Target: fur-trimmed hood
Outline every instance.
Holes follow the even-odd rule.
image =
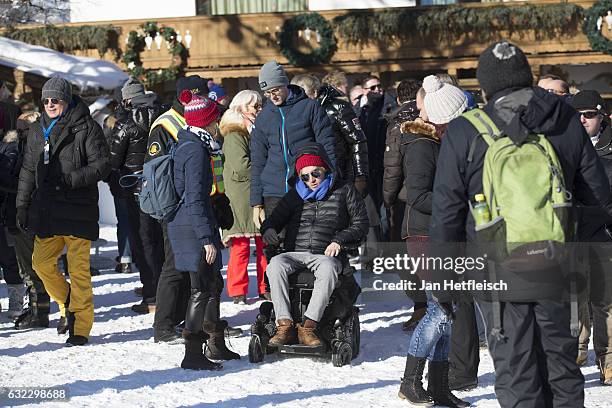
[[[6,132],[2,140],[2,142],[7,144],[10,143],[17,142],[18,140],[18,134],[17,130],[10,130]]]
[[[235,132],[240,134],[245,137],[249,138],[249,133],[247,129],[244,125],[235,123],[228,123],[230,124],[226,124],[220,125],[220,127],[221,135],[224,137],[231,133]]]
[[[400,129],[402,134],[412,134],[416,135],[427,136],[440,141],[440,137],[437,135],[436,128],[433,124],[424,121],[420,118],[415,119],[417,120],[411,121],[407,121],[402,123]]]

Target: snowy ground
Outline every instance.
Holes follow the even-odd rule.
[[[116,274],[111,270],[116,252],[114,228],[102,228],[101,236],[109,241],[109,245],[91,260],[93,264],[102,269],[102,275],[94,278],[95,319],[89,346],[65,348],[65,337],[56,335],[55,326],[59,317],[57,306],[53,305],[50,329],[22,332],[16,332],[9,323],[0,323],[0,387],[67,387],[71,401],[39,404],[52,407],[225,407],[294,406],[373,407],[408,407],[407,403],[398,399],[397,393],[405,362],[408,335],[401,331],[401,324],[410,317],[411,311],[403,294],[391,295],[383,301],[360,300],[361,316],[361,353],[351,366],[336,368],[324,359],[266,357],[264,364],[252,365],[247,361],[248,330],[256,315],[259,303],[251,298],[248,306],[238,306],[225,299],[222,305],[222,316],[247,332],[243,337],[231,339],[231,347],[243,356],[240,361],[225,362],[223,371],[213,373],[186,371],[179,368],[183,353],[183,345],[154,344],[152,337],[153,315],[134,315],[129,307],[140,300],[132,290],[140,285],[137,274]],[[482,349],[478,389],[458,395],[478,407],[498,407],[493,386],[494,379],[492,363],[487,351]],[[588,365],[583,368],[587,407],[610,407],[611,389],[599,386],[597,370],[591,350]],[[0,400],[0,406],[29,406],[27,401]],[[0,286],[0,300],[3,306],[7,305],[5,285]]]

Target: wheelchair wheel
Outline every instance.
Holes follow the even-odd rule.
[[[350,364],[352,353],[351,345],[347,342],[342,341],[338,341],[333,344],[332,349],[332,362],[333,366],[338,367],[342,367],[342,366]]]
[[[351,359],[355,359],[359,355],[360,349],[360,324],[358,312],[355,312],[352,317],[351,328],[351,342],[352,354]]]
[[[256,334],[253,334],[249,343],[248,354],[250,363],[258,363],[263,362],[265,354],[261,342],[260,336]]]

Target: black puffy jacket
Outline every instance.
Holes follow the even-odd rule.
[[[150,126],[160,114],[160,107],[157,101],[157,95],[153,94],[146,94],[132,99],[132,108],[128,110],[128,114],[120,118],[113,130],[110,143],[111,165],[113,170],[119,171],[120,175],[133,174],[141,173],[147,149],[147,143],[149,135]]]
[[[356,177],[368,177],[369,172],[367,142],[366,138],[358,118],[350,103],[340,98],[343,94],[331,85],[323,85],[318,92],[318,99],[331,121],[333,130],[336,137],[336,167],[340,172],[344,180],[353,182]]]
[[[45,112],[41,117],[41,123],[30,126],[23,164],[20,173],[16,207],[29,209],[28,231],[41,237],[49,237],[55,235],[70,235],[90,240],[97,240],[99,232],[98,221],[99,216],[98,203],[98,181],[105,179],[110,171],[109,150],[101,128],[92,118],[86,104],[76,95],[68,110],[53,127],[50,136],[50,153],[49,164],[45,165],[43,159],[44,139],[42,125],[48,126],[50,121]]]
[[[397,200],[406,201],[406,192],[404,186],[403,159],[400,148],[401,142],[401,133],[400,126],[407,121],[413,121],[419,116],[419,112],[416,106],[416,101],[412,100],[404,103],[387,115],[388,125],[387,130],[383,163],[384,163],[382,191],[385,207],[390,208],[394,206]]]
[[[402,228],[402,239],[412,236],[428,236],[432,207],[432,197],[435,173],[440,146],[440,140],[433,125],[420,120],[404,122],[401,127],[401,146],[403,161],[404,187],[406,192],[406,203]]]
[[[284,249],[288,251],[307,252],[315,254],[322,254],[330,243],[335,242],[341,245],[342,249],[357,247],[366,237],[369,225],[365,204],[353,185],[339,181],[334,181],[331,186],[325,198],[319,201],[304,201],[295,188],[291,189],[281,200],[270,216],[264,222],[261,228],[262,235],[268,228],[273,228],[278,232],[285,230]],[[308,144],[299,150],[296,159],[305,154],[316,154],[324,158],[327,163],[331,163],[321,145],[315,144]]]

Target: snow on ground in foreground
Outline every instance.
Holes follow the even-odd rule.
[[[223,371],[213,373],[182,370],[179,366],[183,353],[183,345],[154,344],[152,337],[153,315],[134,315],[129,307],[140,300],[132,291],[140,285],[137,274],[116,274],[112,269],[116,248],[114,228],[104,227],[100,235],[110,243],[92,258],[92,264],[102,269],[102,275],[93,278],[94,287],[95,319],[89,346],[65,348],[65,336],[57,336],[55,328],[59,314],[54,303],[49,329],[21,332],[14,331],[10,323],[0,323],[0,387],[14,386],[67,387],[71,401],[40,404],[51,407],[225,407],[294,406],[373,407],[409,407],[408,403],[397,398],[409,337],[401,329],[401,324],[410,317],[411,311],[402,293],[383,302],[360,301],[361,352],[351,365],[335,369],[328,360],[302,357],[279,358],[267,355],[264,363],[255,365],[249,364],[247,354],[249,335],[231,339],[231,347],[243,356],[240,361],[225,362]],[[478,389],[457,394],[477,407],[498,407],[493,386],[494,378],[492,362],[486,350],[481,350]],[[588,365],[582,369],[586,380],[586,407],[608,407],[612,389],[599,386],[597,370],[591,350]],[[234,305],[225,297],[221,315],[247,332],[254,320],[260,303],[252,298],[247,306]],[[6,288],[0,285],[0,302],[7,307]],[[15,403],[3,400],[0,406],[10,405],[29,406],[25,400]],[[255,273],[252,263],[250,269],[252,289]],[[254,290],[249,296],[256,297]]]

